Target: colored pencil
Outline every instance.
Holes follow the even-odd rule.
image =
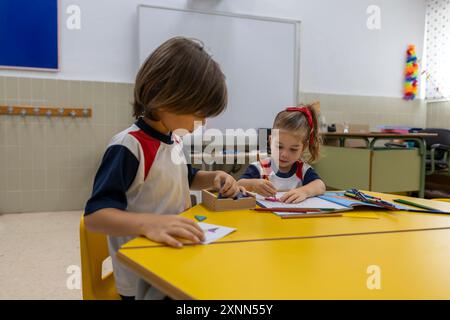
[[[394,199],[393,201],[397,203],[399,203],[411,206],[418,208],[424,209],[427,210],[440,211],[440,210],[430,207],[416,203],[402,199]]]
[[[329,211],[333,211],[336,209],[330,208],[256,208],[252,210],[254,210],[260,212],[296,212],[300,213],[315,212]]]

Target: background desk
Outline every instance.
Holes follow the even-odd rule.
[[[327,182],[327,186],[337,189],[347,189],[352,187],[356,188],[382,192],[394,192],[419,191],[419,196],[424,197],[426,167],[426,143],[424,138],[437,135],[424,133],[410,134],[368,133],[323,133],[324,139],[335,138],[339,140],[339,147],[323,145],[323,156],[314,166],[323,180]],[[383,140],[395,140],[398,139],[418,142],[419,147],[406,149],[392,148],[381,148],[375,147],[376,142]],[[345,139],[363,139],[366,144],[366,148],[345,148]]]
[[[283,220],[273,215],[245,212],[205,213],[209,215],[207,222],[223,224],[239,228],[236,232],[210,245],[188,245],[181,249],[175,249],[160,245],[141,238],[136,239],[125,245],[118,251],[118,258],[140,276],[172,297],[187,299],[419,299],[427,298],[450,299],[450,216],[405,213],[389,214],[380,212],[381,219],[341,218],[288,219]],[[369,290],[366,285],[367,269],[371,264],[381,267],[381,290]],[[448,210],[450,205],[423,200],[421,202]],[[198,206],[182,215],[191,216],[194,210],[207,210]]]

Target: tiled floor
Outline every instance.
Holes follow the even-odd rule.
[[[26,213],[0,215],[0,299],[81,299],[81,278],[79,244],[79,227],[80,211],[70,211],[72,212]]]

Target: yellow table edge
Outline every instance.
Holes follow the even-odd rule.
[[[120,250],[116,254],[117,259],[126,266],[131,269],[146,281],[157,289],[163,292],[171,297],[171,298],[181,300],[194,300],[194,298],[189,295],[153,273],[150,270],[146,269],[139,264],[129,259],[122,254]],[[134,248],[137,249],[142,249],[140,248]]]
[[[196,299],[182,290],[176,287],[151,271],[140,265],[131,259],[121,252],[122,248],[117,254],[118,259],[123,263],[130,268],[141,277],[159,290],[161,290],[172,298],[177,299],[194,300],[192,299]],[[364,233],[356,235],[343,235],[346,236],[376,236],[382,234],[404,234],[408,233],[431,232],[435,230],[431,230],[427,229],[425,230],[421,230],[413,231],[409,230],[389,232],[377,233],[370,234]],[[286,241],[292,240],[309,240],[307,239],[278,239]],[[134,248],[135,251],[139,251],[139,249],[148,249],[156,247],[141,248]],[[225,244],[223,243],[213,243],[207,246],[216,245]],[[449,230],[450,228],[439,228],[438,230]],[[331,238],[328,236],[323,237],[316,237],[319,238]],[[264,241],[272,242],[274,241],[269,239]]]
[[[334,234],[325,235],[309,236],[289,236],[270,238],[261,238],[238,240],[227,240],[217,241],[207,245],[214,245],[236,243],[256,242],[271,241],[290,240],[313,239],[321,238],[342,237],[383,234],[402,233],[428,231],[445,230],[450,229],[450,227],[437,227],[435,228],[420,228],[416,229],[394,230],[381,231],[352,233]],[[120,250],[147,249],[152,248],[160,248],[168,245],[163,244],[158,245],[136,246],[129,246],[120,248]],[[184,246],[192,246],[201,245],[203,244],[184,244]]]

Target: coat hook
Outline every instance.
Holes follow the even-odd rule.
[[[64,107],[63,109],[62,107],[58,109],[58,112],[60,116],[63,116],[64,114]]]
[[[40,111],[40,108],[39,107],[35,107],[33,110],[35,114],[35,115],[39,115]]]
[[[22,109],[20,113],[22,117],[25,117],[27,114],[27,110],[26,109]]]

